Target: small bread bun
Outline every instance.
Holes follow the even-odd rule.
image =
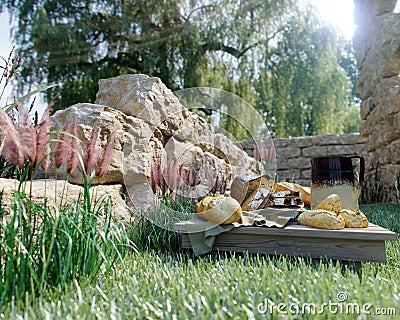
[[[230,224],[234,222],[240,222],[241,220],[242,209],[238,201],[231,197],[215,196],[217,197],[207,197],[195,205],[195,212],[200,218],[220,224]]]
[[[367,228],[369,224],[367,217],[359,210],[355,210],[343,209],[340,212],[340,216],[342,217],[345,222],[345,226],[351,228]]]
[[[327,197],[313,209],[318,210],[326,210],[335,212],[337,215],[342,209],[342,204],[339,195],[335,194],[332,194]]]
[[[345,223],[342,217],[337,215],[333,212],[325,210],[306,210],[301,213],[297,219],[297,222],[302,225],[311,226],[316,228],[327,229],[340,230],[345,227]]]
[[[207,210],[208,207],[211,200],[219,198],[223,198],[223,196],[219,196],[211,197],[213,196],[208,196],[204,198],[195,205],[195,211],[196,213],[201,212]]]

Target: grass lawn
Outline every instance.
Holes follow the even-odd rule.
[[[27,295],[25,301],[17,301],[8,305],[6,310],[0,317],[6,319],[316,319],[397,319],[400,312],[400,239],[387,243],[388,262],[384,264],[372,263],[363,263],[361,274],[340,266],[314,260],[310,262],[299,258],[252,256],[241,255],[215,258],[194,258],[190,252],[173,252],[142,250],[128,254],[123,261],[115,263],[112,272],[101,273],[94,279],[82,278],[79,282],[74,280],[63,290],[57,288],[48,292],[47,297]],[[396,232],[400,233],[400,206],[386,204],[362,205],[370,221]],[[362,315],[357,314],[359,308],[360,314],[363,309],[372,314]],[[387,313],[379,317],[377,313]]]

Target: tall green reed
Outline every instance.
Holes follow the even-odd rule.
[[[46,204],[41,206],[32,202],[26,194],[16,191],[10,214],[0,201],[0,211],[2,222],[0,234],[0,276],[2,284],[0,288],[0,306],[11,299],[22,300],[27,292],[33,296],[39,293],[44,296],[48,287],[59,286],[64,289],[73,279],[78,279],[83,276],[91,278],[95,277],[101,272],[109,272],[116,261],[122,261],[126,254],[135,247],[129,238],[124,225],[114,222],[111,207],[111,199],[107,196],[97,200],[89,208],[85,203],[85,195],[64,207]],[[26,214],[30,207],[31,218]]]
[[[114,221],[111,209],[111,198],[106,196],[99,199],[91,196],[90,190],[94,176],[106,175],[112,156],[115,133],[112,133],[103,149],[99,147],[100,129],[95,125],[92,130],[92,138],[84,144],[77,136],[77,123],[65,127],[63,131],[51,131],[50,105],[46,110],[41,121],[34,124],[29,121],[27,112],[22,106],[18,108],[19,121],[15,122],[11,116],[0,108],[0,114],[2,155],[5,161],[21,169],[21,180],[17,183],[12,204],[6,207],[0,198],[1,229],[0,236],[0,307],[10,300],[23,300],[26,294],[45,296],[48,287],[59,286],[64,289],[70,281],[84,276],[91,278],[102,272],[109,272],[116,261],[122,261],[127,252],[135,248],[128,236],[125,226]],[[55,155],[56,167],[66,165],[67,172],[72,173],[75,169],[80,170],[83,178],[83,190],[78,199],[63,206],[49,203],[46,199],[44,205],[38,205],[32,201],[32,181],[36,170],[40,167],[46,171],[50,164],[50,153]],[[51,150],[50,142],[56,143],[55,150]],[[50,139],[52,134],[57,134],[57,139]]]

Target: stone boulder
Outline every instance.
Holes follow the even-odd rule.
[[[96,96],[96,104],[106,105],[118,110],[127,115],[141,119],[147,123],[153,130],[157,128],[167,138],[174,136],[182,140],[186,140],[196,145],[200,143],[207,147],[212,139],[212,131],[209,123],[183,106],[173,92],[164,85],[158,77],[150,77],[143,74],[127,74],[107,79],[103,79],[99,81],[99,90]]]
[[[159,78],[152,78],[145,75],[124,75],[100,81],[97,95],[96,104],[77,104],[66,109],[55,113],[52,118],[57,128],[61,128],[67,123],[77,120],[79,127],[78,137],[82,139],[89,139],[92,126],[97,122],[102,132],[101,136],[102,146],[106,143],[108,137],[113,131],[117,131],[115,148],[110,167],[110,172],[102,177],[93,179],[93,184],[108,184],[123,183],[133,203],[137,210],[147,209],[152,204],[153,194],[150,186],[151,170],[157,161],[167,164],[174,160],[188,168],[194,168],[199,171],[200,179],[203,186],[202,191],[196,192],[197,196],[204,196],[206,191],[206,185],[211,185],[209,180],[223,177],[228,180],[228,187],[232,178],[239,174],[256,171],[256,162],[224,135],[213,133],[211,125],[204,119],[182,106],[175,95],[163,84]],[[82,172],[76,171],[70,176],[66,175],[64,167],[57,171],[53,167],[49,173],[50,177],[62,176],[72,183],[83,184]]]
[[[243,150],[235,145],[232,141],[222,134],[213,134],[211,126],[206,120],[182,106],[176,96],[157,78],[141,74],[129,74],[99,81],[99,91],[95,102],[119,110],[125,114],[141,119],[154,130],[154,135],[163,144],[164,152],[159,153],[169,161],[177,159],[188,165],[194,165],[200,168],[213,168],[215,175],[222,175],[230,179],[234,175],[257,170],[255,160],[247,155]]]
[[[46,203],[51,206],[55,205],[62,206],[77,200],[83,193],[83,187],[77,185],[71,184],[65,180],[42,179],[44,180],[33,180],[32,185],[32,201],[37,204],[42,205]],[[109,197],[112,201],[112,212],[116,221],[120,221],[127,225],[136,223],[137,218],[132,210],[127,205],[123,197],[123,187],[120,183],[113,185],[102,185],[90,187],[90,191],[92,199],[100,199],[104,197]],[[14,194],[19,182],[13,179],[8,179],[0,178],[0,192],[2,192],[2,205],[5,209],[9,213],[14,202]],[[24,192],[29,196],[30,182],[27,182]]]
[[[146,181],[146,177],[150,177],[150,169],[152,160],[157,152],[161,152],[163,147],[160,141],[153,136],[153,132],[147,123],[142,120],[132,116],[129,116],[115,109],[103,105],[89,104],[76,104],[64,110],[57,111],[52,117],[53,122],[59,130],[67,123],[77,120],[78,126],[78,138],[82,140],[86,140],[90,139],[91,130],[96,122],[101,129],[101,145],[104,146],[112,132],[116,131],[115,145],[110,166],[110,171],[100,178],[95,177],[92,184],[134,184],[138,182]],[[50,171],[48,176],[53,177],[65,178],[72,183],[79,184],[83,184],[82,170],[75,170],[71,175],[67,175],[65,165],[56,171],[53,166]]]
[[[173,117],[173,126],[179,129],[180,123],[176,119],[184,120],[185,108],[179,102],[176,96],[163,84],[159,78],[151,77],[140,74],[128,74],[106,79],[99,80],[99,90],[97,94],[95,103],[110,106],[130,116],[134,116],[143,120],[154,127],[158,127],[164,121]]]

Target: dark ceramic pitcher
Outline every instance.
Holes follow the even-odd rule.
[[[312,183],[315,184],[321,183],[322,184],[331,184],[350,183],[354,185],[359,183],[362,184],[364,177],[365,165],[364,158],[360,156],[330,156],[326,157],[320,157],[311,159],[312,175]],[[359,172],[354,172],[353,165],[353,159],[360,159],[360,165]]]
[[[344,209],[358,210],[358,199],[361,191],[361,187],[364,180],[365,163],[363,157],[357,156],[330,156],[328,157],[319,157],[311,160],[312,172],[311,197],[311,207],[314,208],[328,196],[332,194],[337,194],[340,198]],[[353,159],[359,159],[359,170],[354,170],[353,165]]]

